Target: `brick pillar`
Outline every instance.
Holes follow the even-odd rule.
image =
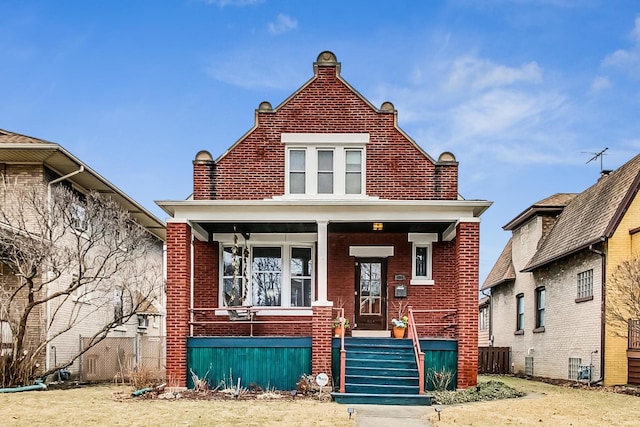
[[[458,163],[452,153],[446,152],[441,154],[435,166],[435,198],[439,200],[456,200],[458,197]]]
[[[211,200],[215,199],[215,163],[211,156],[211,154],[206,151],[200,151],[193,162],[193,200]]]
[[[324,302],[314,302],[312,306],[313,311],[312,330],[312,373],[314,376],[322,372],[326,373],[332,379],[331,366],[331,355],[332,333],[331,323],[332,321],[332,302]]]
[[[191,231],[189,225],[183,222],[172,222],[170,219],[167,223],[167,236],[166,240],[167,250],[167,272],[166,295],[167,301],[166,336],[166,377],[170,386],[175,385],[182,387],[186,387],[187,369],[187,363],[186,359],[187,353],[186,343],[189,332],[190,276],[191,255],[190,251]]]
[[[479,260],[479,222],[462,222],[457,226],[456,243],[456,258],[458,289],[457,297],[458,301],[458,388],[467,388],[477,385],[478,347],[478,316]]]

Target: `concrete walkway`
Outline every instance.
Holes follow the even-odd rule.
[[[368,405],[356,404],[354,405],[345,405],[345,411],[347,407],[353,407],[355,411],[356,423],[356,427],[393,427],[397,426],[408,427],[429,427],[432,425],[423,417],[434,412],[434,406],[407,406],[385,405]]]

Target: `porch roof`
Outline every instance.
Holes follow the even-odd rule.
[[[325,222],[331,225],[330,231],[369,231],[373,222],[385,223],[384,232],[433,232],[444,234],[454,223],[461,222],[479,221],[479,216],[493,203],[484,200],[385,200],[372,198],[352,199],[340,199],[319,199],[213,200],[159,201],[155,202],[176,221],[187,221],[199,228],[203,238],[204,234],[234,231],[228,226],[237,226],[238,231],[253,232],[315,232],[317,222]]]

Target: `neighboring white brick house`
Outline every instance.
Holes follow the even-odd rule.
[[[576,195],[570,194],[556,194],[533,205],[504,226],[505,230],[512,232],[512,236],[483,285],[482,290],[491,289],[491,297],[493,345],[497,347],[511,347],[512,371],[518,373],[557,378],[569,378],[569,358],[579,358],[583,364],[588,364],[591,351],[599,349],[599,333],[600,317],[598,307],[599,296],[580,304],[575,304],[576,290],[574,285],[577,273],[593,267],[594,259],[597,269],[600,262],[596,254],[586,259],[568,259],[559,264],[554,262],[548,267],[534,273],[523,271],[536,252],[541,241],[565,206]],[[538,283],[544,283],[544,319],[542,327],[536,320],[537,306],[537,296],[542,288]],[[599,359],[594,357],[595,375],[599,373]],[[521,297],[521,320],[518,326],[518,302]],[[567,324],[581,324],[581,328],[563,328]],[[594,302],[597,308],[593,313]]]
[[[164,242],[166,229],[164,223],[59,145],[51,142],[0,129],[0,176],[6,183],[14,183],[18,186],[41,185],[45,188],[54,182],[69,186],[79,193],[97,192],[108,195],[129,213],[130,217],[146,230],[153,242],[153,247],[140,262],[154,267],[153,272],[162,271]],[[40,359],[42,371],[59,366],[79,351],[81,337],[90,337],[114,319],[115,295],[110,305],[90,310],[87,303],[72,296],[58,306],[59,299],[40,305],[29,322],[29,339],[34,346],[46,337],[52,337]],[[142,315],[149,315],[150,321],[144,337],[165,337],[164,316],[165,299],[163,286],[159,286],[154,294],[155,300],[150,302],[147,296],[141,298],[144,310],[135,311]],[[109,331],[109,337],[138,337],[138,319],[134,316],[128,322]],[[63,271],[60,277],[48,284],[44,292],[51,294],[66,287],[73,280],[72,271]],[[9,268],[0,269],[0,282],[13,286],[15,277],[8,274]],[[58,332],[65,329],[73,316],[83,319],[62,335],[55,337]],[[68,368],[74,375],[79,373],[79,360]],[[11,197],[0,191],[5,198],[0,198],[0,203],[10,203]],[[6,185],[2,191],[11,192],[11,185]],[[6,321],[3,317],[11,314],[0,313],[0,321]],[[43,193],[43,201],[48,196]],[[41,278],[48,273],[43,272]],[[51,315],[55,310],[56,316]]]
[[[632,325],[640,323],[639,313],[632,308],[625,289],[633,287],[635,282],[627,278],[616,281],[616,274],[626,262],[637,262],[639,253],[640,205],[640,154],[615,171],[605,174],[593,185],[580,194],[556,194],[531,206],[503,227],[512,236],[481,288],[485,295],[490,289],[494,346],[511,347],[512,370],[516,373],[552,378],[576,380],[581,367],[591,367],[590,379],[605,385],[626,384],[640,384],[640,342],[635,337],[638,333],[630,333]],[[622,313],[617,321],[613,316],[617,311]]]

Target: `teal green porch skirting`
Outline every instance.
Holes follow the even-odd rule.
[[[224,381],[222,388],[236,387],[239,379],[241,386],[247,388],[258,387],[262,389],[291,390],[296,389],[300,376],[311,374],[311,337],[188,337],[187,342],[187,388],[193,388],[194,384],[192,372],[200,379],[206,379],[211,389],[217,387]]]
[[[433,379],[434,374],[440,374],[451,375],[451,380],[447,388],[448,390],[456,390],[457,380],[458,341],[446,339],[420,339],[420,346],[425,355],[424,361],[425,383],[425,390],[431,391],[436,389]],[[340,366],[340,338],[333,338],[332,347],[332,371],[334,384],[339,386]]]

